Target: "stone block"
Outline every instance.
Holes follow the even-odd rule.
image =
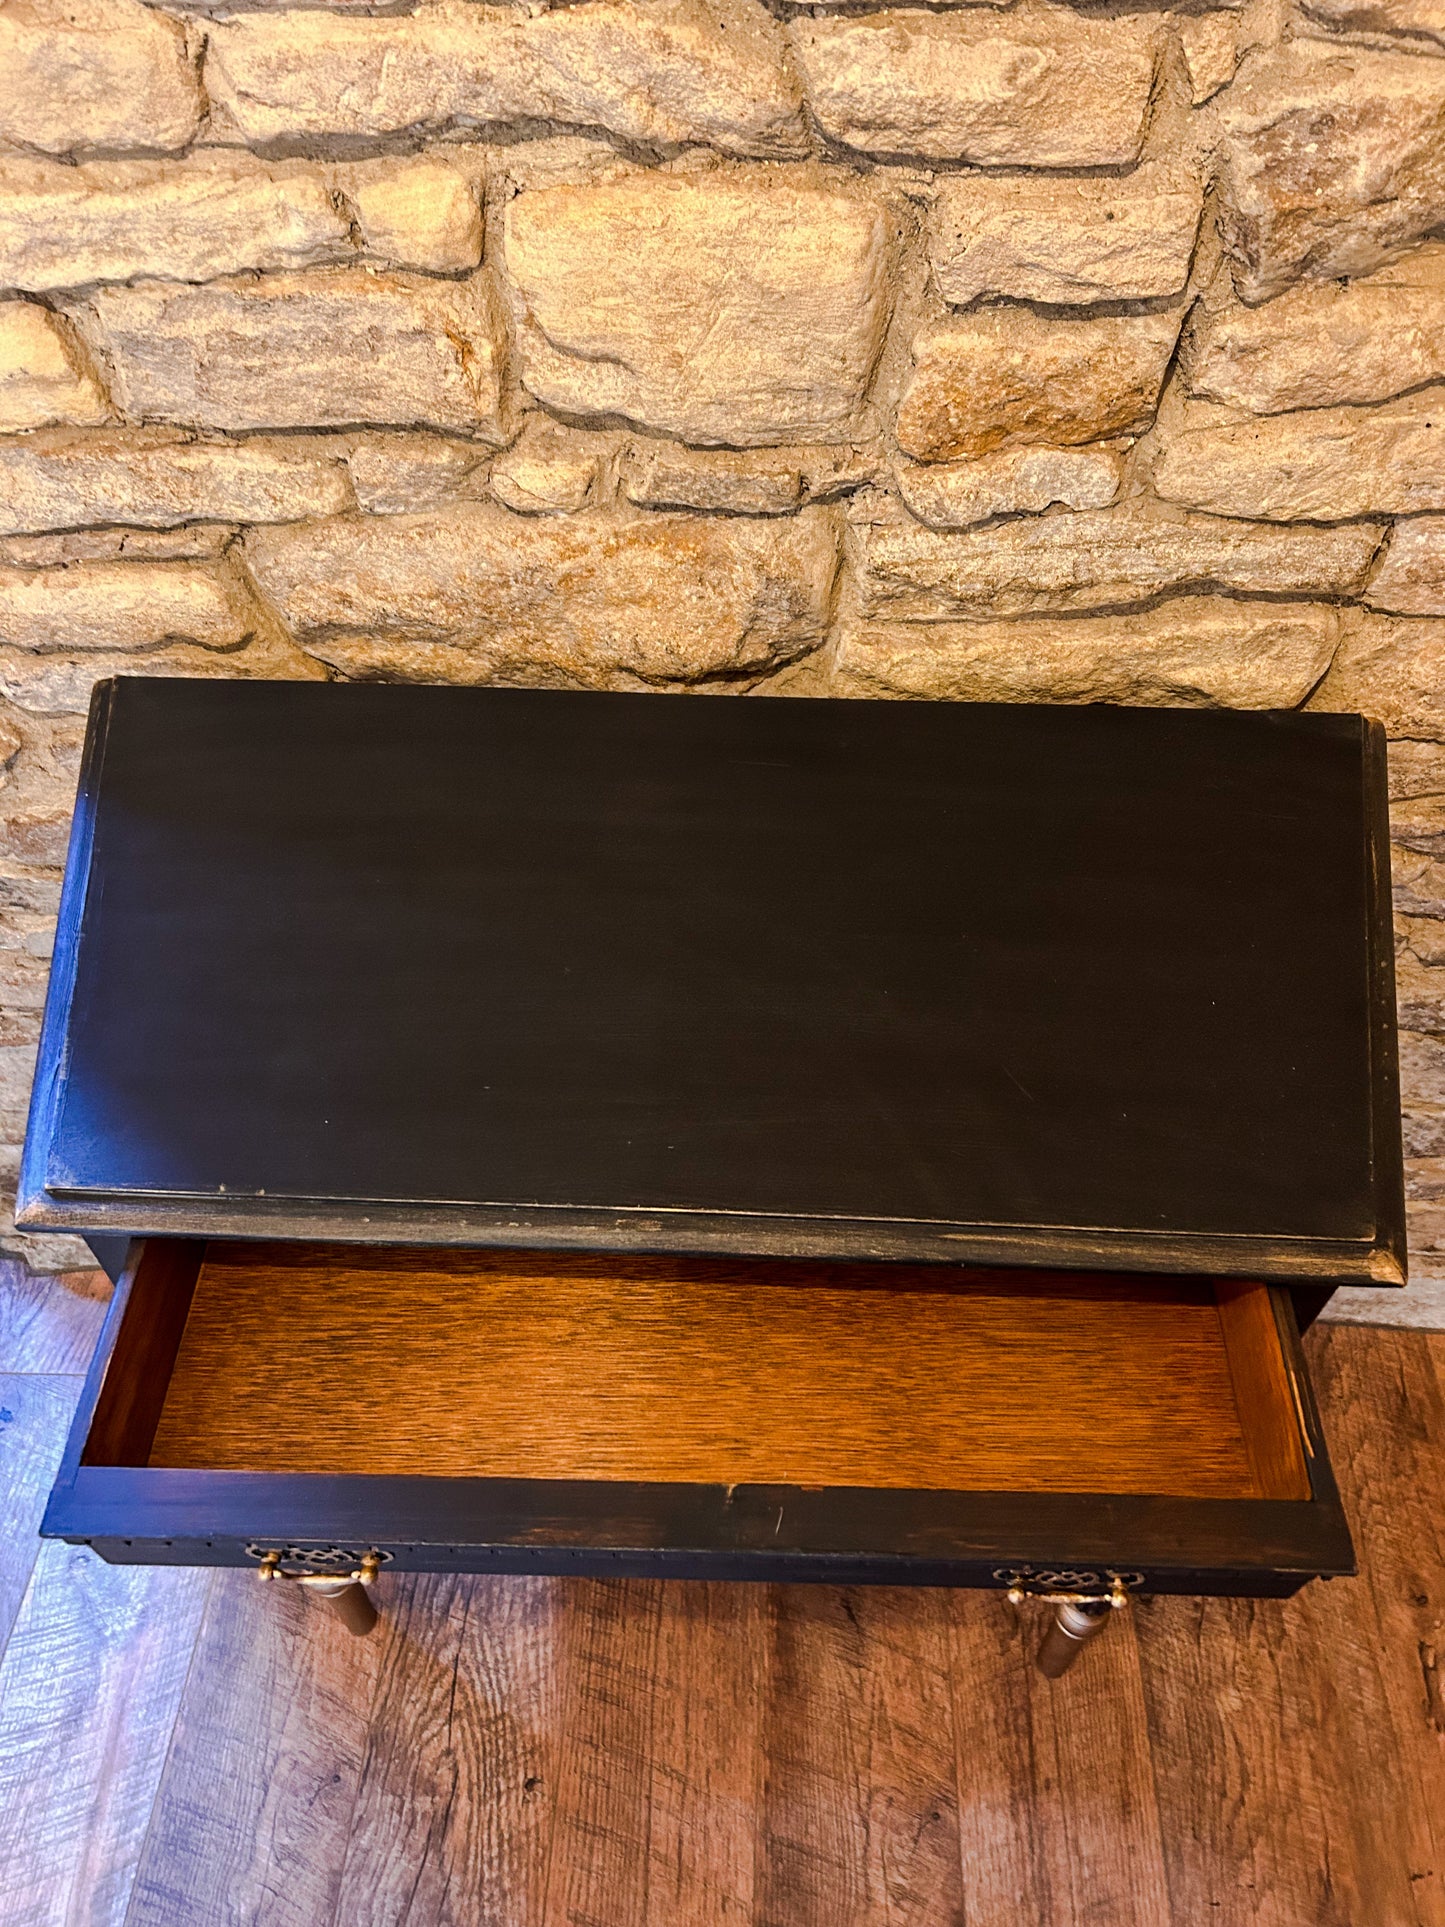
[[[438,436],[395,433],[357,437],[349,458],[351,477],[358,504],[365,512],[381,514],[409,513],[432,507],[463,492],[472,492],[473,477],[479,477],[487,452],[476,444]]]
[[[35,875],[17,861],[9,861],[0,872],[0,900],[8,917],[20,910],[45,916],[54,921],[61,894],[61,878],[57,875]],[[8,1013],[0,1013],[0,1037],[15,1042],[17,1028],[12,1022]],[[75,778],[72,773],[65,798],[67,816],[75,791]],[[0,807],[4,807],[4,799],[0,799]],[[22,712],[11,710],[16,716]]]
[[[64,864],[67,852],[71,810],[65,809],[45,812],[24,810],[10,811],[4,808],[4,799],[0,799],[0,838],[8,860],[29,866],[56,867]],[[38,954],[49,957],[48,949]]]
[[[239,531],[239,525],[220,523],[190,523],[162,529],[116,526],[0,537],[0,564],[29,569],[60,567],[81,561],[148,560],[216,560],[226,552]]]
[[[501,376],[504,335],[486,278],[452,282],[411,275],[345,268],[219,281],[199,288],[154,282],[98,289],[90,308],[114,376],[115,397],[131,418],[236,430],[357,425],[431,426],[501,443],[505,438]]]
[[[1290,707],[1302,701],[1331,660],[1338,618],[1328,607],[1188,596],[1133,614],[988,622],[916,623],[855,619],[844,626],[834,667],[839,693],[980,701],[1095,702],[1249,708]]]
[[[297,161],[264,162],[230,150],[204,150],[177,161],[96,161],[75,167],[14,155],[0,157],[0,287],[45,292],[144,277],[200,282],[248,271],[277,271],[356,261],[362,253],[398,266],[450,274],[473,270],[481,259],[482,225],[475,170],[440,158],[400,156],[330,167]]]
[[[20,868],[58,870],[65,861],[69,826],[79,769],[82,729],[77,720],[38,718],[0,701],[0,729],[6,763],[0,785],[0,845],[5,873],[0,879],[0,920],[10,932],[23,932],[38,955],[47,955],[58,902],[59,878],[19,875]],[[0,1021],[0,1046],[25,1052],[33,1050],[34,1038],[14,1033],[8,1011]]]
[[[96,563],[41,570],[0,569],[0,647],[45,652],[85,650],[132,652],[154,649],[172,641],[215,651],[236,651],[253,635],[258,620],[255,606],[232,570],[182,563]]]
[[[233,571],[218,596],[166,587],[155,595],[136,577],[188,566],[150,563],[96,563],[34,573],[37,583],[73,578],[47,607],[33,589],[12,601],[11,584],[20,571],[0,570],[0,697],[36,716],[85,718],[95,682],[115,674],[275,679],[326,680],[326,670],[262,620],[253,634],[245,625],[248,608],[253,621],[260,615]],[[159,632],[159,621],[168,613],[206,632],[207,639]],[[53,648],[10,640],[11,631],[60,637]],[[240,641],[229,646],[218,639],[239,625]]]
[[[490,473],[491,492],[507,507],[518,513],[576,513],[592,499],[608,447],[606,442],[571,431],[541,416],[529,420],[517,442],[494,459]]]
[[[1103,508],[1115,500],[1122,479],[1123,457],[1117,449],[1106,447],[1061,448],[1028,445],[999,449],[978,458],[932,464],[898,463],[895,474],[900,494],[911,515],[934,529],[962,529],[999,515],[1040,512],[1057,503],[1078,510]]]
[[[649,508],[685,508],[769,516],[794,512],[803,501],[804,482],[796,451],[772,450],[741,455],[733,451],[692,451],[674,444],[639,443],[628,446],[620,465],[621,490],[629,502]]]
[[[0,141],[52,154],[134,150],[171,153],[187,146],[197,131],[206,104],[182,23],[135,0],[8,0],[0,9]]]
[[[1164,443],[1154,463],[1154,488],[1163,498],[1221,515],[1280,520],[1345,520],[1359,516],[1445,512],[1445,389],[1435,388],[1373,408],[1319,408],[1242,420],[1221,420],[1214,408],[1187,409]]]
[[[211,27],[206,64],[206,85],[251,142],[378,135],[523,120],[600,129],[629,142],[653,146],[705,142],[728,153],[791,158],[807,150],[798,91],[786,68],[781,28],[758,0],[594,0],[548,9],[442,0],[403,15],[363,17],[318,10],[242,13]]]
[[[0,568],[0,694],[21,709],[46,714],[85,713],[93,682],[109,674],[136,674],[319,677],[323,672],[273,629],[258,606],[248,581],[234,565],[115,561],[36,570]]]
[[[26,301],[0,301],[0,431],[10,432],[60,424],[93,425],[108,420],[112,412],[80,342],[48,309]]]
[[[1408,805],[1412,800],[1422,798],[1433,799],[1431,808],[1437,803],[1445,812],[1445,744],[1397,740],[1390,744],[1388,756],[1388,788],[1391,805],[1391,835],[1399,841],[1403,833],[1401,824],[1409,822]],[[1445,857],[1445,815],[1441,815],[1432,833],[1442,837],[1436,853]]]
[[[1187,284],[1203,196],[1193,173],[1177,164],[1147,163],[1126,176],[1065,179],[1009,175],[949,176],[939,183],[929,226],[929,253],[938,288],[946,301],[962,306],[987,293],[1059,305],[1162,298],[1179,294]]]
[[[1445,1129],[1445,1036],[1405,1031],[1400,1034],[1400,1066],[1403,1098],[1411,1110],[1418,1114],[1433,1110],[1439,1114],[1437,1129]],[[1406,1155],[1439,1155],[1445,1145],[1444,1140],[1433,1149],[1410,1152]]]
[[[1141,431],[1151,423],[1182,320],[1180,311],[1123,317],[1051,318],[1024,307],[991,307],[967,312],[925,330],[913,344],[914,364],[899,408],[896,435],[903,452],[925,462],[984,455],[1008,441],[1073,445]]]
[[[1162,38],[1156,21],[1145,15],[1095,19],[1065,7],[1039,6],[1016,15],[968,8],[946,13],[914,8],[887,8],[840,17],[796,17],[789,29],[810,106],[825,135],[844,146],[881,155],[970,161],[980,165],[1067,168],[1129,165],[1139,158]]]
[[[1359,593],[1379,549],[1383,529],[1370,523],[1331,527],[1251,524],[1208,515],[1174,515],[1146,504],[1130,503],[1094,511],[1068,511],[1016,518],[966,533],[940,533],[912,522],[857,531],[859,591],[865,613],[895,618],[988,617],[1126,606],[1185,590],[1298,595],[1321,599]]]
[[[1397,915],[1428,916],[1445,922],[1445,861],[1398,846],[1392,846],[1391,859],[1393,905]]]
[[[1308,705],[1311,709],[1362,713],[1382,723],[1389,735],[1445,742],[1445,620],[1403,617],[1357,610],[1346,612],[1340,646],[1326,676]]]
[[[1349,281],[1304,282],[1258,307],[1232,306],[1202,312],[1189,328],[1184,363],[1189,390],[1194,396],[1264,413],[1384,400],[1445,377],[1445,244],[1427,242],[1376,273]]]
[[[552,188],[518,195],[506,209],[506,269],[513,291],[523,383],[543,403],[568,415],[618,417],[692,442],[755,445],[846,436],[858,422],[885,325],[889,224],[884,212],[860,192],[760,169],[735,168],[695,177],[641,174],[598,185]]]
[[[43,1009],[49,972],[47,959],[26,952],[22,949],[9,948],[0,943],[0,1004],[11,1010],[36,1011]]]
[[[1400,1035],[1400,1068],[1407,1157],[1439,1157],[1445,1154],[1445,1038],[1405,1030]]]
[[[345,461],[341,452],[288,439],[223,443],[192,440],[176,430],[106,430],[88,433],[57,430],[0,443],[0,535],[63,529],[110,523],[160,529],[188,522],[269,522],[346,512],[354,503]]]
[[[1445,7],[1440,0],[1302,0],[1302,10],[1306,17],[1336,30],[1398,39],[1406,50],[1425,52],[1445,52]]]
[[[1197,107],[1212,98],[1235,76],[1241,53],[1239,24],[1227,12],[1209,12],[1203,14],[1179,16],[1175,25],[1184,55],[1192,102]]]
[[[0,644],[0,695],[37,714],[86,716],[95,683],[115,675],[138,676],[312,680],[327,680],[325,670],[317,661],[290,647],[256,643],[230,654],[179,641],[156,649],[125,653],[109,650],[65,650],[41,653]]]
[[[146,275],[185,281],[201,281],[250,269],[286,269],[344,260],[354,253],[348,221],[334,203],[319,169],[300,163],[263,164],[243,155],[214,150],[179,161],[105,161],[76,167],[12,157],[0,159],[0,286],[40,292]]]
[[[93,1256],[81,1238],[51,1233],[37,1236],[17,1231],[7,1209],[0,1217],[0,1251],[23,1262],[31,1272],[43,1275],[93,1270]],[[15,1148],[15,1156],[18,1164],[19,1147]]]
[[[414,158],[387,157],[331,168],[327,173],[344,196],[367,254],[392,264],[437,273],[461,273],[476,268],[482,257],[481,181],[476,170],[448,159],[425,155]]]
[[[1445,617],[1445,516],[1421,516],[1396,523],[1384,561],[1370,583],[1363,600],[1374,609],[1406,615]]]
[[[1445,923],[1436,918],[1413,918],[1397,914],[1395,918],[1397,965],[1407,956],[1432,969],[1445,965]],[[1445,993],[1445,970],[1436,980]],[[1439,1175],[1445,1176],[1445,1162],[1441,1163]],[[1441,1008],[1445,1010],[1445,994],[1441,995]],[[1445,1196],[1445,1186],[1439,1195]]]
[[[1400,1024],[1409,1029],[1422,1032],[1445,1032],[1445,967],[1433,967],[1407,950],[1397,956],[1395,966],[1396,1007]],[[1413,1178],[1423,1177],[1427,1180],[1426,1195],[1440,1196],[1439,1170],[1407,1170],[1407,1186]]]
[[[590,510],[566,517],[523,515],[478,502],[419,516],[359,518],[257,530],[247,537],[247,558],[259,586],[301,646],[346,674],[420,681],[609,687],[682,683],[762,671],[816,648],[824,636],[837,555],[835,514],[818,508],[776,521]]]
[[[849,448],[785,447],[748,451],[691,449],[676,443],[648,441],[629,444],[619,462],[619,480],[624,497],[636,505],[655,509],[688,508],[721,513],[770,516],[790,513],[806,502],[833,500],[858,488],[872,471],[867,457]]]
[[[1233,261],[1240,294],[1251,302],[1277,295],[1299,278],[1365,274],[1445,222],[1445,62],[1366,48],[1299,39],[1248,61],[1223,104],[1221,233]]]
[[[33,1046],[0,1047],[0,1132],[8,1139],[23,1138],[26,1129],[29,1092],[36,1053]],[[0,1243],[0,1249],[6,1249],[6,1245]]]

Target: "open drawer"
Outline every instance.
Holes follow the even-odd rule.
[[[1312,1576],[1352,1571],[1352,1550],[1316,1421],[1291,1307],[1283,1290],[1249,1283],[942,1267],[154,1239],[133,1245],[42,1529],[119,1561],[246,1566],[271,1557],[324,1573],[373,1555],[393,1569],[634,1574],[1007,1587],[1110,1584],[1163,1591],[1286,1595]]]

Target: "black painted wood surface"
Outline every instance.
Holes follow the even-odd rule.
[[[1400,1282],[1403,1248],[1380,733],[1352,716],[821,701],[666,701],[639,695],[131,679],[97,690],[22,1188],[21,1222],[67,1228],[953,1259],[1264,1275],[1302,1282]]]

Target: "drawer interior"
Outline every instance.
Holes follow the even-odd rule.
[[[150,1243],[139,1261],[82,1463],[285,1472],[1170,1495],[1200,1498],[1309,1498],[1300,1407],[1268,1287],[1228,1282],[902,1266],[224,1242]]]

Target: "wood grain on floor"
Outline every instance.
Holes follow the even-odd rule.
[[[0,1372],[0,1654],[4,1649],[24,1596],[41,1542],[37,1535],[49,1489],[58,1466],[82,1380],[67,1376]]]
[[[101,1271],[41,1275],[31,1273],[22,1264],[0,1261],[0,1372],[84,1377],[99,1336],[111,1292],[110,1282]]]
[[[215,1574],[191,1662],[191,1683],[179,1707],[137,1869],[127,1921],[149,1927],[210,1927],[254,1919],[303,1927],[332,1918],[366,1746],[369,1716],[382,1649],[376,1640],[355,1640],[329,1611],[316,1612],[294,1587],[260,1587],[249,1572]]]
[[[356,1641],[316,1604],[243,1575],[108,1569],[83,1550],[35,1546],[34,1534],[101,1288],[18,1278],[19,1307],[0,1308],[0,1762],[0,1927],[880,1927],[1445,1927],[1445,1336],[1334,1325],[1305,1341],[1364,1573],[1281,1602],[1145,1601],[1055,1684],[1031,1669],[1039,1614],[992,1597],[924,1591],[421,1577],[382,1581],[378,1632]]]

